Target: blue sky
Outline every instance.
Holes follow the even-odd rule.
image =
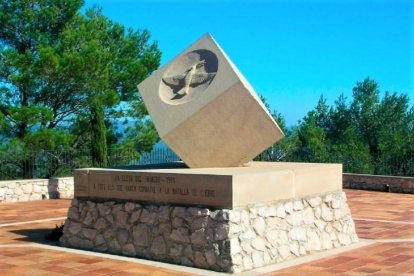
[[[163,55],[161,65],[165,64],[205,33],[209,31],[259,94],[263,94],[272,108],[282,113],[289,125],[293,125],[315,106],[322,93],[331,104],[342,93],[350,98],[356,81],[361,81],[368,76],[376,80],[379,84],[382,91],[406,93],[414,103],[414,0],[365,0],[335,1],[319,0],[315,1],[295,0],[291,1],[263,0],[186,1],[136,0],[86,0],[85,7],[92,7],[95,3],[103,7],[103,13],[109,18],[126,26],[136,29],[146,29],[150,31],[152,39],[157,41]]]

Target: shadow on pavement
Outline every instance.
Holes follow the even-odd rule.
[[[56,225],[55,228],[45,228],[29,229],[25,229],[11,230],[10,232],[18,235],[22,237],[14,238],[14,240],[16,240],[26,242],[31,242],[43,244],[59,246],[58,236],[57,238],[55,234],[54,240],[50,238],[51,234],[59,225]]]

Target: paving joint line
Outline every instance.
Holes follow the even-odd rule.
[[[5,227],[21,225],[27,224],[31,224],[45,222],[58,220],[62,220],[67,218],[66,216],[64,217],[58,217],[46,219],[34,220],[31,221],[17,222],[10,223],[0,224],[0,227]]]
[[[393,243],[406,242],[410,242],[408,243],[414,242],[414,238],[410,238],[406,239],[376,239],[375,241],[382,243]]]
[[[401,224],[414,225],[414,222],[398,221],[383,220],[373,219],[363,218],[359,218],[353,217],[353,220],[361,221],[365,221],[380,222],[390,223]]]
[[[0,244],[0,248],[18,248],[31,247],[35,247],[37,246],[30,243],[27,244]]]

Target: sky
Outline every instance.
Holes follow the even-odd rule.
[[[161,66],[167,63],[207,32],[210,33],[251,84],[257,93],[262,94],[270,105],[271,109],[281,113],[285,118],[288,126],[294,125],[315,107],[322,94],[330,105],[343,93],[349,100],[356,82],[369,77],[377,81],[381,90],[408,94],[413,105],[414,99],[414,1],[410,0],[318,0],[314,1],[296,0],[289,1],[265,0],[201,0],[197,1],[179,0],[86,0],[85,8],[97,5],[102,6],[104,15],[114,21],[135,29],[147,29],[151,35],[151,41],[156,41],[162,54]]]

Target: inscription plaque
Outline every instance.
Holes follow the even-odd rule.
[[[231,176],[209,175],[184,175],[165,173],[150,173],[139,171],[119,171],[115,170],[109,171],[101,171],[89,170],[89,197],[123,199],[137,199],[150,202],[171,203],[178,203],[208,205],[213,199],[216,205],[224,206],[231,205],[231,190],[229,185],[222,185],[231,181]]]

